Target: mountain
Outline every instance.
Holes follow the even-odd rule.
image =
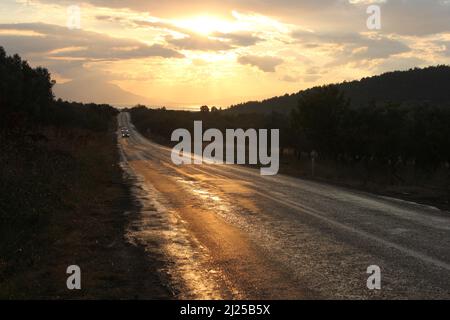
[[[71,101],[77,101],[87,103],[105,103],[118,106],[130,106],[138,104],[150,104],[149,99],[124,90],[118,86],[104,81],[99,81],[96,79],[91,81],[84,79],[80,80],[74,80],[61,84],[56,84],[54,90],[56,97]]]
[[[397,71],[385,73],[377,76],[369,77],[356,81],[346,82],[335,84],[345,95],[350,101],[352,107],[364,106],[373,103],[381,104],[386,103],[400,103],[417,104],[427,102],[440,105],[445,104],[450,104],[450,66],[441,65],[424,68],[416,68],[405,71]],[[288,94],[261,101],[252,101],[232,106],[228,109],[228,112],[243,113],[258,112],[269,113],[273,111],[284,113],[288,113],[296,106],[301,95],[311,91],[318,90],[318,86],[289,95]]]

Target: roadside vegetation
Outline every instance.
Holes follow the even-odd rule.
[[[53,298],[136,298],[142,291],[143,282],[135,277],[146,270],[144,253],[129,247],[123,239],[127,222],[123,212],[131,207],[128,189],[124,182],[118,162],[116,134],[116,109],[108,105],[72,103],[54,99],[52,91],[53,81],[45,68],[32,68],[17,55],[9,57],[0,46],[0,143],[2,147],[0,161],[0,299]],[[74,264],[82,267],[82,291],[70,291],[66,289],[67,267]],[[127,259],[136,260],[134,267],[128,266]]]

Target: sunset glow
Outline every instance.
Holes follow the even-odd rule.
[[[239,28],[235,23],[223,20],[217,17],[212,16],[208,15],[202,15],[200,16],[196,16],[191,18],[174,20],[174,23],[176,26],[199,33],[205,35],[210,35],[215,32],[227,33],[235,31]]]
[[[55,88],[57,96],[73,100],[107,102],[119,105],[133,105],[137,103],[174,108],[183,108],[205,104],[225,107],[249,100],[257,100],[294,92],[317,85],[355,79],[393,70],[449,63],[449,47],[450,29],[447,18],[450,8],[448,2],[436,1],[428,3],[387,1],[380,2],[383,17],[381,30],[369,30],[366,26],[368,1],[337,1],[333,4],[305,1],[258,2],[246,1],[217,2],[213,1],[169,1],[161,3],[150,1],[132,1],[120,5],[113,1],[80,1],[75,8],[67,1],[36,0],[32,1],[4,0],[0,12],[0,42],[10,54],[19,53],[34,65],[45,65],[57,81]],[[70,16],[79,10],[80,27],[72,30],[67,25],[77,20]],[[80,85],[92,81],[90,94],[82,92]],[[432,22],[419,26],[424,20],[420,17],[433,14]],[[113,83],[116,91],[111,94]]]

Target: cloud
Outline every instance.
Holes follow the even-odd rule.
[[[264,41],[265,40],[253,34],[255,33],[249,32],[243,32],[227,33],[223,33],[217,32],[212,35],[215,37],[228,40],[232,45],[242,47],[255,45],[256,43]]]
[[[391,58],[383,61],[378,65],[376,67],[376,71],[377,73],[381,73],[388,72],[394,70],[406,70],[417,67],[425,66],[427,65],[425,61],[419,58],[413,57],[393,57]]]
[[[382,13],[382,30],[386,33],[393,33],[405,35],[414,35],[418,36],[434,34],[446,32],[450,32],[450,1],[444,0],[408,0],[406,1],[389,1],[381,5]]]
[[[333,30],[360,32],[366,30],[366,20],[368,16],[365,10],[370,3],[376,3],[381,7],[382,19],[382,32],[388,34],[392,33],[407,35],[423,35],[450,32],[449,18],[450,14],[450,2],[446,0],[391,0],[387,1],[353,0],[323,0],[319,1],[305,0],[265,0],[261,1],[251,0],[185,0],[181,1],[177,0],[152,1],[144,0],[85,0],[80,2],[102,7],[116,8],[123,8],[165,16],[171,16],[175,12],[181,12],[187,16],[200,12],[207,12],[224,16],[228,15],[233,10],[239,10],[258,13],[263,15],[280,17],[287,22],[305,25],[312,29],[328,31]],[[39,0],[43,2],[68,5],[73,4],[73,0]]]
[[[168,22],[162,21],[133,20],[132,23],[135,27],[142,28],[150,28],[164,31],[177,32],[186,36],[182,38],[175,38],[170,35],[165,38],[167,42],[181,49],[194,50],[216,51],[221,50],[227,50],[235,48],[251,46],[263,41],[265,40],[258,36],[253,32],[245,31],[230,32],[226,33],[222,32],[215,32],[208,36],[199,34],[185,28],[180,27]],[[114,17],[109,17],[101,16],[100,20],[117,21]],[[117,20],[120,22],[123,20]]]
[[[170,0],[160,1],[138,0],[80,0],[75,2],[81,6],[83,25],[96,32],[72,30],[47,23],[65,23],[66,5],[74,5],[74,0],[34,0],[26,9],[18,2],[3,13],[4,21],[40,21],[45,23],[0,25],[0,45],[4,45],[9,53],[18,52],[32,63],[46,66],[63,81],[82,79],[88,71],[96,74],[109,70],[101,82],[116,83],[144,95],[152,88],[152,97],[172,94],[175,89],[178,96],[185,96],[185,83],[202,88],[206,78],[210,84],[219,79],[231,87],[243,97],[252,94],[278,93],[304,87],[307,82],[326,83],[370,75],[380,70],[384,71],[448,62],[450,55],[449,34],[450,0],[380,0],[382,29],[377,31],[366,30],[366,7],[374,0],[229,0]],[[193,101],[200,101],[204,96],[225,95],[212,90],[206,93],[201,89]],[[267,78],[240,65],[252,66],[264,72],[278,72]],[[174,59],[146,59],[152,57],[175,58],[188,57],[183,64]],[[141,76],[147,83],[134,79],[130,76]],[[128,39],[116,38],[117,34],[128,35]],[[126,59],[139,59],[143,60],[118,62]],[[113,87],[103,86],[103,90],[107,91]],[[116,80],[120,75],[128,79]],[[72,82],[72,91],[78,90]],[[44,2],[55,4],[48,7]]]
[[[450,41],[446,42],[444,41],[440,41],[436,43],[439,45],[441,45],[443,50],[442,49],[442,54],[447,57],[450,57]]]
[[[25,55],[38,53],[47,57],[68,58],[76,58],[88,60],[112,60],[142,58],[154,57],[173,58],[180,58],[184,56],[176,51],[159,44],[148,45],[133,39],[117,38],[94,32],[79,30],[73,30],[60,26],[41,23],[20,23],[16,24],[0,24],[0,30],[7,30],[32,31],[38,33],[38,36],[34,36],[24,35],[19,32],[17,33],[0,34],[0,43],[6,47],[10,52],[16,52]]]
[[[171,32],[175,32],[184,35],[184,37],[175,37],[171,34],[166,34],[165,38],[166,42],[180,49],[202,51],[218,51],[229,50],[241,47],[251,46],[264,40],[253,33],[244,31],[238,32],[232,32],[228,33],[216,32],[209,35],[202,35],[191,30],[177,26],[169,22],[163,21],[134,20],[127,22],[136,28],[149,28],[162,31]],[[112,16],[96,16],[98,20],[124,23],[128,23],[123,19],[114,17]]]
[[[247,55],[245,56],[240,56],[237,61],[241,64],[246,65],[251,65],[256,67],[265,72],[275,72],[277,66],[283,63],[283,60],[279,58],[270,56],[263,56]]]
[[[284,75],[280,80],[287,82],[292,82],[294,83],[299,81],[299,78],[292,76],[288,75]]]
[[[176,38],[172,36],[166,36],[166,41],[179,49],[203,51],[222,51],[234,49],[241,47],[251,46],[264,40],[248,32],[224,33],[215,32],[210,36],[199,35],[199,34],[180,31],[182,33],[189,34],[188,36],[181,38]]]
[[[293,38],[297,39],[301,44],[307,47],[312,43],[318,48],[328,45],[333,45],[334,65],[360,61],[362,60],[385,59],[394,55],[411,51],[409,47],[401,41],[385,36],[377,34],[371,34],[365,35],[357,33],[318,33],[302,31],[296,31],[292,33]]]
[[[180,49],[190,50],[207,51],[220,51],[233,49],[233,47],[228,43],[224,41],[200,35],[196,35],[192,34],[192,35],[182,38],[175,38],[171,36],[166,36],[166,41],[171,44]]]
[[[123,22],[125,19],[121,17],[117,16],[103,15],[99,15],[95,17],[97,20],[101,21],[118,22]]]
[[[103,71],[99,63],[104,62],[157,57],[168,58],[181,58],[185,56],[174,50],[159,44],[148,45],[133,39],[117,38],[94,32],[79,30],[70,30],[64,27],[41,23],[20,23],[18,24],[0,24],[0,43],[9,54],[18,53],[26,59],[30,59],[33,65],[45,65],[58,78],[62,78],[69,81],[62,83],[57,83],[54,89],[56,96],[65,99],[87,102],[97,102],[119,104],[147,103],[148,99],[124,90],[110,82],[117,79],[118,75]]]
[[[168,31],[172,31],[187,35],[191,35],[194,33],[189,30],[182,28],[179,27],[167,22],[161,21],[136,20],[133,20],[132,23],[135,26],[133,27],[149,28]]]

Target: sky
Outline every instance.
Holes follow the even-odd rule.
[[[353,80],[390,71],[450,63],[450,0],[325,0],[317,1],[295,0],[159,0],[84,0],[2,0],[0,6],[0,45],[10,54],[18,53],[32,65],[47,67],[56,81],[54,91],[57,97],[74,101],[108,103],[120,106],[131,106],[139,103],[154,107],[189,109],[204,105],[223,107],[251,100],[258,100],[294,92],[318,85]],[[371,5],[380,8],[379,28],[369,28],[366,20],[374,18],[373,11],[367,11]]]

